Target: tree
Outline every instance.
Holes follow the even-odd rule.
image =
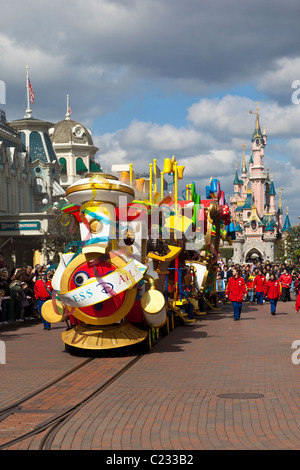
[[[293,262],[298,262],[300,257],[300,225],[294,225],[289,230],[283,237],[278,244],[276,256],[277,259],[283,262],[289,259]]]
[[[73,218],[73,215],[71,218],[65,217],[61,209],[67,204],[63,201],[47,208],[46,210],[48,214],[48,230],[46,234],[45,243],[43,244],[42,251],[48,260],[52,260],[56,264],[59,260],[59,253],[63,253],[71,242],[80,241],[80,231],[78,225]]]

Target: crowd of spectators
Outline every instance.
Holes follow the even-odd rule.
[[[251,302],[256,301],[260,303],[265,300],[264,296],[265,292],[261,287],[263,278],[268,282],[270,280],[271,274],[274,274],[275,279],[279,280],[281,288],[281,296],[280,300],[284,301],[291,301],[291,292],[297,296],[300,289],[300,268],[297,264],[275,263],[271,263],[267,261],[266,263],[248,263],[241,265],[237,264],[233,266],[225,265],[219,262],[217,269],[217,274],[216,289],[222,298],[224,292],[225,292],[228,280],[232,275],[232,271],[234,267],[238,269],[240,273],[240,276],[244,278],[247,288],[247,300]]]
[[[46,294],[51,297],[47,287],[54,272],[45,265],[36,265],[34,268],[30,266],[18,267],[12,270],[5,266],[0,254],[0,325],[12,322],[20,322],[36,318],[40,318],[41,304],[45,299]],[[233,268],[237,268],[244,279],[247,287],[247,300],[251,302],[257,300],[257,303],[262,303],[264,295],[259,286],[261,286],[261,279],[265,278],[267,283],[272,273],[279,280],[281,287],[281,301],[291,301],[291,292],[297,296],[300,291],[300,267],[297,265],[288,265],[284,263],[247,263],[243,265],[225,265],[220,262],[217,267],[216,280],[216,291],[221,297],[225,297],[226,287],[229,279],[232,275]],[[44,323],[44,327],[48,329],[50,327]]]
[[[0,258],[0,324],[15,322],[21,322],[37,318],[40,318],[39,307],[40,291],[40,282],[43,286],[47,280],[52,277],[53,271],[47,269],[46,265],[36,265],[34,268],[31,266],[18,267],[9,271],[9,267],[4,265],[3,261]]]

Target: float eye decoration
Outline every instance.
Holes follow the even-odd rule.
[[[79,287],[80,287],[85,284],[90,277],[85,271],[79,271],[74,275],[73,280],[76,286]]]

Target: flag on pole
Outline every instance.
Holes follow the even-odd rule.
[[[28,80],[28,85],[30,93],[30,99],[31,103],[34,103],[34,99],[35,95],[29,79]]]
[[[71,116],[72,112],[70,106],[68,104],[68,112]]]

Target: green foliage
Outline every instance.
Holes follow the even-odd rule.
[[[276,260],[283,262],[289,259],[293,262],[299,261],[300,255],[300,225],[296,225],[291,227],[287,234],[278,242],[277,247]]]
[[[46,241],[42,249],[43,254],[47,257],[47,259],[51,260],[56,264],[59,260],[59,253],[63,253],[70,242],[80,240],[80,231],[78,225],[79,224],[73,225],[72,220],[69,224],[70,219],[66,216],[63,221],[64,213],[60,209],[60,207],[52,207],[47,209],[49,217],[48,222],[48,231],[46,235]]]

